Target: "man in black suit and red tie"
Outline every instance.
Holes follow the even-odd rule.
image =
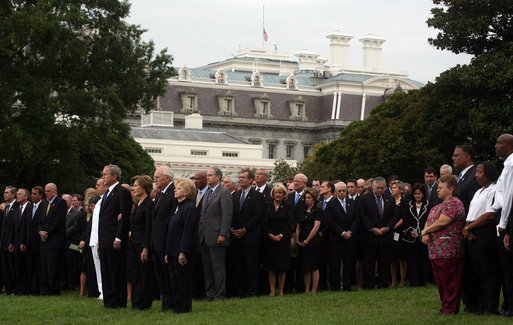
[[[163,311],[171,309],[170,288],[170,281],[168,268],[165,262],[165,254],[166,238],[169,219],[176,207],[176,201],[174,197],[174,190],[175,188],[173,180],[174,175],[171,169],[167,166],[161,166],[154,171],[154,181],[156,186],[159,191],[156,196],[153,205],[152,225],[151,236],[151,243],[154,268],[162,302],[161,310]]]
[[[378,262],[378,273],[377,284],[379,288],[384,288],[388,287],[390,271],[390,250],[393,239],[393,230],[398,218],[394,217],[395,203],[393,198],[384,194],[386,189],[386,180],[380,176],[373,179],[372,191],[362,196],[358,203],[358,207],[362,231],[361,232],[364,289],[373,289],[375,284],[375,263]]]
[[[260,168],[256,170],[255,176],[256,190],[262,194],[264,199],[268,202],[272,201],[272,199],[270,195],[271,189],[267,184],[268,179],[269,177],[269,173],[266,169]]]
[[[104,305],[105,308],[126,308],[127,300],[127,258],[126,251],[128,238],[129,222],[129,216],[131,211],[132,203],[130,192],[125,188],[120,185],[121,169],[116,165],[108,165],[103,168],[102,178],[107,189],[102,198],[99,219],[99,243]]]
[[[239,297],[248,297],[255,296],[258,288],[259,270],[259,259],[261,236],[261,226],[264,215],[265,205],[263,195],[251,186],[254,178],[252,171],[245,169],[239,174],[239,186],[242,189],[233,194],[233,209],[231,233],[231,244],[228,249],[230,266],[235,291]]]
[[[41,244],[40,255],[41,263],[40,278],[41,294],[46,295],[60,295],[60,266],[64,263],[63,250],[66,241],[65,228],[67,206],[65,201],[57,195],[57,187],[54,183],[50,183],[45,186],[45,191],[47,198],[42,216],[39,219],[39,227],[38,231],[41,239]]]
[[[343,291],[351,291],[351,286],[352,272],[354,268],[354,256],[356,248],[356,235],[359,225],[358,219],[354,209],[355,205],[354,201],[346,197],[346,186],[342,181],[335,185],[335,196],[326,204],[325,215],[330,227],[330,243],[329,266],[330,290],[335,291],[340,291],[340,276],[341,260],[343,263]]]

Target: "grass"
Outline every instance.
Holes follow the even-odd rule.
[[[280,297],[270,297],[264,296],[246,299],[230,299],[212,302],[204,301],[193,301],[193,312],[188,314],[160,313],[160,302],[156,301],[151,309],[143,311],[134,310],[130,307],[119,310],[103,309],[103,302],[90,298],[78,297],[76,293],[67,293],[59,297],[0,296],[0,324],[161,324],[320,324],[452,324],[456,323],[469,324],[511,324],[512,319],[494,316],[459,315],[451,316],[438,315],[440,304],[436,287],[431,284],[424,288],[402,288],[357,292],[325,292],[317,294],[299,294]]]

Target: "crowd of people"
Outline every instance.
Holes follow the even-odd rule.
[[[191,312],[193,298],[220,300],[230,297],[250,297],[263,294],[271,296],[302,292],[368,290],[398,286],[425,286],[427,281],[434,281],[438,288],[443,314],[459,313],[461,300],[465,306],[463,313],[498,314],[501,288],[504,298],[500,313],[508,317],[513,316],[513,257],[509,241],[513,233],[512,205],[513,201],[513,135],[505,134],[498,138],[495,147],[498,158],[504,160],[504,168],[500,174],[492,161],[476,164],[474,150],[466,145],[455,146],[453,157],[454,176],[451,165],[441,165],[439,178],[435,168],[425,168],[424,183],[409,184],[402,182],[397,176],[342,180],[311,180],[301,173],[272,185],[268,184],[269,172],[264,169],[244,169],[237,175],[224,176],[217,166],[198,172],[191,178],[175,178],[170,167],[158,167],[153,176],[139,175],[131,178],[130,184],[120,184],[121,170],[117,165],[106,165],[94,188],[87,189],[84,194],[58,194],[56,185],[52,183],[27,189],[6,186],[0,214],[1,287],[6,294],[59,295],[62,289],[80,288],[80,295],[102,299],[105,308],[124,308],[130,300],[133,308],[142,309],[150,308],[154,300],[161,299],[161,311]]]

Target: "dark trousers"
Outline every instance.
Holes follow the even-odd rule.
[[[464,294],[471,292],[472,294],[470,302],[470,308],[477,307],[482,311],[497,311],[499,303],[501,277],[499,256],[496,239],[496,229],[494,224],[489,224],[475,230],[477,240],[467,242],[467,254],[464,259],[468,259],[475,273],[477,278],[474,279],[473,283],[468,281],[465,277],[466,268],[464,269],[463,280],[462,300],[465,304]],[[473,291],[479,289],[478,293]],[[467,267],[468,263],[463,266]],[[473,296],[477,294],[477,298]]]
[[[63,264],[63,260],[62,255],[63,251],[62,248],[47,248],[43,246],[40,250],[40,260],[41,264],[40,269],[40,286],[41,294],[46,295],[61,295],[61,282],[60,284],[61,276],[61,270],[60,266]]]
[[[80,260],[82,256],[80,252],[68,249],[68,244],[65,249],[64,253],[66,268],[66,287],[69,289],[73,289],[79,285],[80,273]]]
[[[40,259],[40,250],[27,250],[25,254],[27,271],[27,282],[28,286],[27,290],[29,294],[34,295],[39,295],[40,291],[40,280],[39,282],[40,274],[40,268],[41,264]]]
[[[233,288],[235,289],[235,293],[240,297],[255,296],[258,290],[259,268],[259,256],[260,248],[259,246],[253,247],[245,247],[237,240],[233,240],[228,249],[230,258],[229,259],[230,275],[231,273]]]
[[[388,287],[390,275],[390,245],[383,240],[372,243],[365,243],[362,248],[363,278],[363,289],[373,289],[376,281],[375,272],[375,263],[378,262],[378,271],[377,284],[379,288],[384,288]]]
[[[15,286],[15,294],[19,295],[23,295],[27,293],[27,289],[28,285],[27,280],[27,272],[25,252],[18,251],[18,252],[14,254],[15,268],[16,275],[15,276],[16,285]]]
[[[341,261],[343,264],[342,274],[343,282],[343,290],[347,291],[351,290],[352,273],[355,266],[354,252],[355,250],[355,238],[351,238],[347,240],[342,239],[331,245],[329,257],[329,276],[330,290],[335,291],[340,291],[341,277],[340,273],[341,269]]]
[[[88,293],[88,297],[92,297],[96,298],[99,297],[100,293],[98,289],[96,274],[91,248],[87,243],[82,251],[85,259],[86,269],[87,289]]]
[[[100,247],[99,252],[100,257],[101,269],[104,303],[104,308],[126,308],[127,300],[127,263],[126,248],[122,246],[121,250],[115,250],[111,247],[105,248]]]
[[[7,251],[2,251],[1,254],[2,264],[1,262],[3,281],[5,286],[5,290],[6,294],[14,294],[15,290],[15,267],[14,254]]]
[[[324,233],[322,238],[320,238],[319,266],[319,279],[318,290],[323,291],[328,290],[328,269],[330,249],[330,242],[329,238],[328,233]]]
[[[171,303],[176,314],[177,313],[184,313],[192,311],[192,281],[194,265],[197,258],[196,256],[186,256],[187,263],[183,266],[178,263],[178,256],[168,256],[168,265],[171,289]]]
[[[170,280],[169,276],[168,267],[165,261],[165,252],[152,252],[152,259],[155,276],[161,298],[162,304],[161,310],[166,310],[172,307],[170,295]]]
[[[501,267],[503,276],[502,281],[502,287],[504,302],[503,300],[502,310],[507,311],[513,311],[513,255],[511,251],[506,250],[503,243],[504,238],[504,234],[502,234],[498,237],[499,257],[500,255]],[[510,244],[510,247],[513,247],[513,245]]]
[[[432,266],[434,278],[439,292],[442,308],[444,314],[451,314],[459,312],[460,301],[463,269],[463,258],[451,258],[445,259],[439,258],[441,259],[433,259],[430,261]]]
[[[427,246],[421,242],[419,237],[419,239],[413,243],[405,243],[406,252],[407,260],[407,268],[410,280],[410,284],[412,287],[417,286],[425,286],[428,269],[430,267],[429,263]]]
[[[132,307],[138,309],[144,309],[151,308],[153,299],[153,294],[155,291],[155,282],[153,266],[151,256],[151,254],[148,255],[148,260],[143,263],[140,257],[143,249],[142,245],[134,244],[134,249],[137,269],[136,271],[136,275],[132,282],[133,286],[132,301]]]
[[[193,298],[197,299],[201,299],[205,297],[206,293],[205,285],[205,281],[203,271],[203,266],[202,259],[201,255],[197,255],[196,261],[193,267],[192,274],[193,281],[192,282],[192,292]]]
[[[286,274],[286,278],[284,288],[285,293],[301,293],[305,291],[303,272],[302,267],[301,255],[290,258],[290,266],[289,270],[287,270]]]

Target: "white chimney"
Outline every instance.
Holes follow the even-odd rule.
[[[186,115],[185,118],[185,129],[202,129],[202,121],[203,119],[201,115],[197,113],[192,113],[194,114]]]
[[[353,36],[349,34],[343,33],[339,30],[337,30],[326,37],[330,39],[331,55],[331,61],[330,70],[337,71],[349,66],[349,52],[350,42]]]
[[[304,49],[294,55],[298,58],[298,61],[299,65],[298,70],[317,70],[318,65],[317,60],[319,56],[319,54],[315,52],[307,50],[308,49]]]
[[[363,44],[364,66],[366,69],[374,71],[381,69],[381,55],[382,45],[385,41],[385,39],[370,33],[365,36],[359,39]]]

